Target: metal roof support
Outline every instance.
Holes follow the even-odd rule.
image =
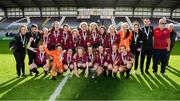
[[[60,7],[58,7],[58,15],[60,18]]]
[[[114,3],[113,8],[116,9],[117,4],[119,0],[118,0],[114,1]]]
[[[138,7],[137,6],[141,1],[142,0],[138,0],[134,5],[133,9],[134,7],[134,9]]]
[[[162,0],[158,0],[158,2],[154,5],[152,9],[153,9],[153,12],[157,6],[162,2],[164,1]]]
[[[79,8],[79,4],[78,0],[74,0],[74,1],[76,4],[77,10]]]
[[[39,8],[40,7],[40,3],[36,0],[31,0],[34,5]]]
[[[171,8],[170,15],[171,20],[172,18],[174,9]]]
[[[152,7],[151,12],[151,18],[153,18],[153,13],[154,9]]]
[[[177,4],[172,7],[171,8],[172,12],[173,11],[180,6],[180,0]]]
[[[52,0],[55,6],[58,7],[59,7],[59,6],[56,0]]]
[[[132,13],[132,17],[134,17],[135,8],[133,7]]]
[[[25,17],[24,10],[24,8],[21,8],[22,12],[22,16]]]
[[[20,4],[15,0],[11,0],[11,2],[18,6],[20,9],[22,7],[21,4]]]
[[[42,17],[42,9],[43,8],[39,7],[40,13],[40,17]]]
[[[7,12],[7,8],[3,8],[4,12],[5,19],[6,18],[8,18]]]

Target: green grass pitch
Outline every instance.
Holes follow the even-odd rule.
[[[82,76],[79,78],[74,77],[70,77],[63,88],[59,96],[56,97],[56,100],[180,100],[180,42],[177,42],[175,47],[172,53],[169,65],[173,67],[167,67],[166,72],[167,77],[162,77],[158,71],[158,76],[154,76],[152,72],[152,62],[150,68],[151,75],[132,75],[127,81],[123,78],[120,79],[116,78],[100,76],[94,80],[90,78],[85,78]],[[62,75],[58,76],[56,82],[49,79],[50,74],[45,78],[43,78],[43,70],[39,67],[40,75],[36,78],[29,76],[25,78],[19,78],[21,79],[16,78],[16,74],[15,63],[14,57],[8,49],[8,41],[0,41],[0,100],[48,100],[51,95],[64,77]],[[30,74],[28,70],[27,65],[28,60],[26,55],[26,74]],[[139,67],[138,72],[139,74]]]

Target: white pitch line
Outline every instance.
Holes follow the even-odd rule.
[[[67,81],[69,77],[70,76],[67,76],[63,78],[62,82],[58,83],[60,84],[58,85],[53,93],[53,95],[52,93],[48,101],[55,101],[56,97],[61,93],[62,89],[62,88],[65,84]]]

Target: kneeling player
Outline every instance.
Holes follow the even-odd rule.
[[[53,60],[51,66],[51,72],[52,70],[51,75],[52,80],[56,80],[55,75],[56,75],[56,71],[59,73],[63,73],[63,55],[65,51],[65,49],[64,51],[60,44],[57,44],[56,47],[56,49],[52,51],[49,51],[48,48],[46,48],[45,49],[46,54],[50,55],[51,57],[52,55]],[[44,46],[46,47],[46,45]]]
[[[121,63],[121,58],[118,56],[120,56],[118,52],[117,46],[115,43],[112,47],[111,51],[109,51],[108,56],[108,60],[107,58],[108,62],[108,71],[111,71],[112,72],[112,76],[114,76],[114,74],[116,74],[119,70],[120,67],[121,69],[122,61]]]
[[[102,45],[101,44],[98,48],[98,52],[97,50],[96,55],[95,63],[93,64],[97,65],[97,69],[96,70],[97,76],[98,76],[103,73],[104,70],[107,70],[108,63],[107,60],[107,55],[105,51],[104,53],[104,49]]]
[[[88,64],[87,68],[86,69],[86,73],[85,77],[88,77],[90,71],[90,74],[92,74],[92,78],[95,78],[95,76],[98,65],[93,63],[95,63],[95,55],[93,51],[93,47],[92,46],[88,46],[87,53],[85,54]]]
[[[71,72],[74,68],[73,63],[73,50],[71,49],[67,49],[69,50],[65,53],[63,57],[64,57],[63,62],[64,65],[63,66],[65,71],[68,71],[65,73],[69,73],[70,70]]]
[[[78,78],[79,76],[78,70],[85,69],[87,68],[88,64],[88,63],[84,54],[84,49],[82,47],[78,47],[77,52],[78,53],[74,55],[74,73]],[[86,76],[86,73],[85,74]]]
[[[39,45],[39,48],[37,49],[33,49],[35,48],[30,47],[31,39],[30,40],[27,47],[28,49],[33,51],[36,52],[36,58],[34,63],[30,65],[31,70],[33,70],[33,68],[43,67],[43,68],[45,75],[43,76],[46,76],[48,72],[49,68],[49,59],[48,59],[46,54],[44,50],[44,46],[43,45]]]
[[[129,77],[130,71],[132,67],[135,60],[134,61],[134,57],[133,54],[129,51],[126,50],[126,46],[122,45],[121,47],[120,45],[120,56],[122,60],[124,69],[125,72],[126,70],[126,79],[130,78]],[[122,69],[121,71],[123,71]]]

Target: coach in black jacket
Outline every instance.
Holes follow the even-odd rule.
[[[177,34],[174,30],[174,25],[175,24],[171,23],[170,24],[169,23],[167,27],[170,32],[170,49],[167,54],[167,60],[166,65],[169,66],[169,64],[170,54],[175,45],[175,41]]]
[[[141,73],[144,74],[144,69],[143,71],[144,65],[145,56],[146,58],[147,56],[146,67],[145,71],[148,75],[149,73],[149,71],[148,71],[152,56],[153,46],[153,26],[150,26],[150,19],[146,18],[144,20],[144,25],[141,29],[143,33],[142,36],[142,41],[143,41],[141,53],[140,65]]]
[[[27,33],[27,40],[29,43],[29,39],[32,38],[33,38],[33,40],[30,47],[35,48],[37,48],[39,43],[41,39],[41,36],[38,30],[38,26],[35,24],[34,23],[31,27],[31,31]],[[35,62],[36,57],[36,53],[28,49],[27,50],[27,51],[29,59],[29,63],[27,64],[31,65],[34,61]],[[30,75],[32,75],[32,71],[30,69]]]
[[[25,48],[26,38],[27,26],[23,25],[20,27],[19,33],[14,37],[14,41],[13,39],[9,44],[9,49],[13,51],[13,54],[15,58],[16,62],[16,69],[18,77],[19,77],[21,76],[21,72],[22,72],[22,76],[26,76],[25,75],[25,63],[24,63],[26,51]]]
[[[132,40],[130,44],[131,54],[132,52],[135,57],[135,66],[133,74],[134,72],[135,74],[138,67],[139,54],[140,54],[142,43],[142,34],[143,34],[141,30],[140,29],[140,24],[138,22],[134,22],[133,24],[133,28],[131,29],[133,29],[132,34]]]

